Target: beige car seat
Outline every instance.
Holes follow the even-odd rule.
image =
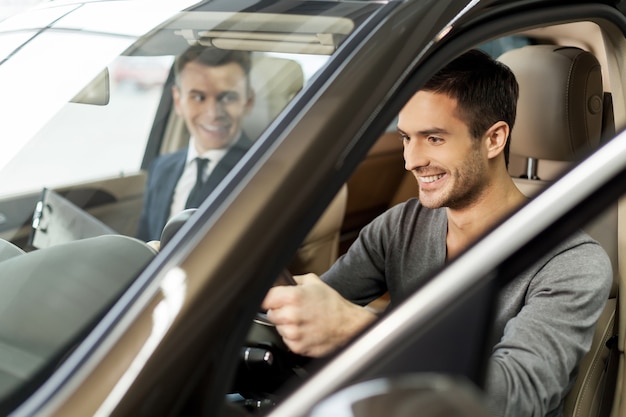
[[[243,122],[243,129],[250,138],[256,139],[269,125],[302,88],[304,84],[304,74],[301,65],[293,60],[266,55],[253,55],[252,64],[250,75],[250,82],[255,95],[255,103],[250,113],[245,118]]]
[[[388,131],[383,133],[369,151],[366,157],[358,166],[347,182],[349,194],[346,209],[346,214],[342,229],[342,253],[349,248],[362,228],[387,209],[406,172],[404,169],[403,146],[398,133],[394,131]]]
[[[582,158],[589,152],[599,147],[604,130],[612,130],[612,112],[605,99],[600,64],[592,54],[577,48],[548,45],[532,45],[504,53],[499,59],[515,73],[520,89],[516,123],[513,129],[510,148],[511,157],[519,156],[527,158],[528,163],[524,172],[513,174],[514,180],[519,189],[527,195],[532,196],[551,183],[554,178],[546,178],[537,174],[542,163],[561,163],[565,166]],[[611,259],[614,270],[614,285],[604,310],[599,320],[591,349],[581,362],[577,381],[567,397],[564,408],[564,416],[599,416],[602,408],[605,382],[610,374],[607,369],[611,351],[605,344],[613,336],[618,294],[617,207],[612,207],[592,223],[585,227],[586,231],[601,243]],[[613,386],[606,386],[609,391],[608,398],[612,398]]]
[[[5,241],[0,240],[13,256],[0,262],[0,304],[2,308],[2,319],[0,323],[0,392],[5,396],[24,387],[25,383],[46,375],[66,355],[94,324],[136,277],[146,264],[152,260],[156,252],[138,239],[120,235],[106,235],[83,239],[24,253]]]
[[[288,268],[291,273],[297,275],[311,272],[320,275],[327,270],[337,259],[339,255],[340,232],[346,209],[348,189],[345,183],[325,211],[306,237],[299,247],[294,258]]]

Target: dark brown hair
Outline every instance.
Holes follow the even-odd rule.
[[[235,50],[226,50],[217,48],[210,46],[205,46],[198,44],[194,44],[177,57],[174,65],[175,79],[178,86],[180,74],[186,65],[191,62],[196,62],[208,66],[219,66],[234,63],[238,64],[242,69],[246,77],[249,90],[250,86],[249,76],[251,65],[251,59],[250,52]]]
[[[423,90],[447,95],[457,101],[458,117],[468,125],[471,135],[476,138],[481,137],[495,122],[502,121],[507,123],[512,131],[516,116],[516,110],[519,93],[519,86],[512,71],[505,65],[495,60],[483,52],[475,49],[463,54],[452,61],[443,68],[424,85]],[[504,152],[505,162],[508,166],[510,142],[509,136]]]

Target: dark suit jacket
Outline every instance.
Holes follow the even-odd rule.
[[[183,171],[186,159],[187,150],[186,148],[174,153],[159,156],[153,162],[149,170],[141,217],[136,237],[145,241],[159,240],[163,229],[169,217],[175,188]],[[228,173],[251,146],[253,142],[242,134],[241,138],[234,144],[215,167],[204,184],[203,193],[205,198]]]

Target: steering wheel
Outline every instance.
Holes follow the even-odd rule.
[[[275,392],[289,379],[295,376],[302,377],[307,373],[304,367],[310,359],[290,351],[283,341],[274,324],[268,320],[265,312],[257,312],[247,335],[245,343],[240,352],[240,364],[233,388],[238,393],[249,399],[246,403],[249,410],[257,412],[259,408],[272,407],[276,399]],[[297,285],[291,273],[285,268],[280,273],[276,280],[274,285]]]
[[[284,343],[274,324],[269,321],[265,312],[257,312],[247,335],[245,343],[240,352],[240,362],[238,372],[233,388],[235,392],[254,399],[250,404],[256,404],[271,405],[273,392],[284,384],[286,380],[294,376],[302,376],[305,372],[303,367],[310,359],[293,353]],[[167,223],[162,231],[160,243],[161,249],[169,242],[172,237],[193,214],[197,210],[193,208],[183,211],[172,217]],[[287,268],[283,268],[276,279],[274,285],[298,285]]]
[[[290,351],[284,343],[281,336],[278,333],[273,323],[268,319],[265,311],[259,311],[253,320],[253,324],[247,338],[247,343],[255,345],[272,345],[286,351]],[[297,283],[288,269],[283,268],[275,281],[274,286],[291,285],[297,285]]]
[[[161,234],[160,241],[160,248],[162,249],[171,239],[174,235],[182,226],[193,214],[198,209],[192,208],[181,211],[173,216],[168,220],[163,229]]]

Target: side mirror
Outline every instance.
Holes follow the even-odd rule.
[[[353,385],[339,391],[325,399],[312,409],[308,417],[323,417],[331,415],[335,417],[413,417],[418,415],[422,417],[436,416],[457,417],[486,417],[490,416],[482,402],[482,393],[467,380],[436,374],[412,374],[412,375],[375,379]]]
[[[105,105],[109,104],[110,94],[109,72],[107,67],[102,71],[70,101],[74,103],[100,105]]]

